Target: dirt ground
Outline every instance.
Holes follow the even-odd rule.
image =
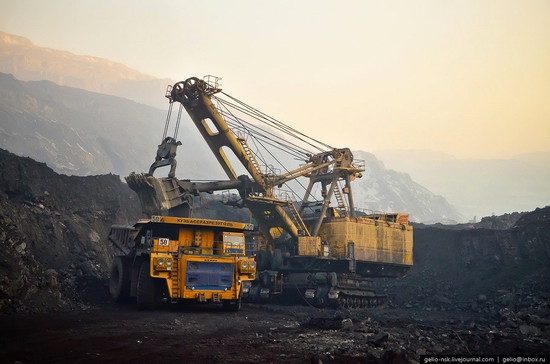
[[[304,306],[287,306],[246,304],[239,313],[228,313],[213,305],[173,306],[152,312],[137,311],[132,304],[122,305],[105,302],[92,306],[82,306],[81,310],[49,314],[0,316],[0,363],[158,363],[162,362],[209,363],[396,363],[419,362],[420,355],[433,354],[550,354],[549,335],[545,331],[534,336],[515,328],[503,328],[501,324],[478,314],[461,311],[443,312],[429,312],[424,310],[389,307],[364,311],[321,309]]]

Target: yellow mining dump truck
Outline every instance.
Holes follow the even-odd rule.
[[[246,223],[206,219],[153,216],[149,219],[141,219],[133,226],[112,226],[108,240],[122,253],[115,257],[111,269],[109,288],[112,298],[118,302],[126,301],[133,297],[137,298],[137,307],[141,310],[151,310],[163,302],[191,301],[221,303],[227,311],[238,311],[241,306],[243,283],[253,280],[256,274],[256,264],[253,258],[248,258],[245,253],[245,232],[252,229],[252,225]]]

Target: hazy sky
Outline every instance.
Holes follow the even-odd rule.
[[[380,149],[434,149],[459,157],[508,157],[525,152],[550,151],[550,0],[484,0],[346,1],[209,1],[162,0],[155,1],[0,0],[0,31],[27,37],[37,45],[120,62],[149,75],[178,80],[211,74],[221,77],[224,91],[291,126],[333,146],[372,151]]]

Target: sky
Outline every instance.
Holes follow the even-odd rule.
[[[145,74],[179,81],[194,76],[214,75],[220,77],[225,92],[296,129],[332,146],[371,151],[390,149],[428,149],[440,151],[459,158],[509,158],[519,154],[550,151],[550,0],[502,0],[328,1],[316,0],[288,1],[210,1],[160,0],[156,1],[0,0],[0,31],[29,38],[35,45],[120,62]]]

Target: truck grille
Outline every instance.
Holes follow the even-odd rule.
[[[189,261],[187,262],[186,281],[186,286],[190,288],[204,290],[218,290],[231,289],[233,282],[234,263],[207,262]]]

